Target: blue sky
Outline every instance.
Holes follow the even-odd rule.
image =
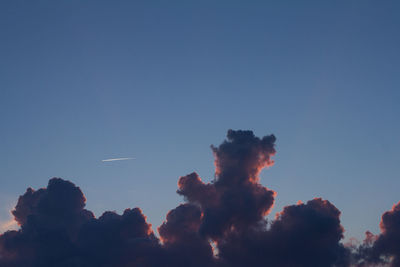
[[[347,237],[362,238],[366,229],[377,233],[381,214],[400,200],[399,162],[400,66],[400,1],[360,1],[52,1],[1,1],[0,6],[0,191],[0,221],[9,220],[9,210],[28,186],[38,188],[46,186],[48,179],[55,176],[70,180],[80,186],[87,198],[87,207],[99,215],[106,210],[120,211],[137,206],[142,208],[154,228],[161,224],[167,212],[183,200],[176,193],[178,178],[195,170],[207,182],[215,175],[210,144],[217,145],[223,140],[228,129],[251,129],[259,136],[274,133],[277,137],[276,164],[262,173],[262,183],[278,193],[273,215],[285,206],[317,197],[328,199],[342,211],[342,221]],[[136,157],[136,160],[104,163],[102,159],[114,157]]]

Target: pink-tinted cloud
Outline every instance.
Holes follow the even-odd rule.
[[[269,135],[258,139],[251,131],[229,130],[225,141],[220,146],[212,146],[216,168],[214,181],[204,183],[198,174],[192,173],[179,178],[177,192],[186,202],[169,211],[163,224],[158,227],[159,238],[152,230],[151,225],[139,208],[127,208],[122,215],[107,210],[98,219],[85,206],[86,199],[80,188],[68,181],[58,178],[51,178],[46,188],[35,190],[30,188],[21,196],[12,212],[15,221],[21,228],[0,234],[0,267],[7,267],[110,267],[142,266],[147,267],[172,266],[203,267],[227,267],[262,266],[282,267],[369,266],[376,264],[388,264],[400,267],[400,203],[382,216],[381,232],[378,236],[368,232],[365,242],[360,245],[344,246],[341,242],[344,230],[340,222],[340,211],[329,201],[318,198],[286,207],[269,223],[265,216],[271,211],[276,195],[274,191],[260,184],[259,174],[265,167],[272,166],[275,153],[275,136]]]

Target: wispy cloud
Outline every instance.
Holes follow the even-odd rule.
[[[108,162],[115,161],[128,160],[132,160],[136,158],[132,158],[128,157],[126,158],[117,158],[105,159],[101,161],[104,162]]]

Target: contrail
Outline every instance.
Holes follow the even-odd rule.
[[[115,161],[128,160],[132,160],[136,158],[113,158],[111,159],[105,159],[101,161],[104,162],[108,162]]]

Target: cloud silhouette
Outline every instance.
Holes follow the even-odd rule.
[[[18,231],[9,231],[0,236],[0,260],[1,266],[68,266],[73,259],[76,253],[76,249],[73,241],[78,237],[79,231],[84,224],[94,217],[93,213],[84,209],[85,203],[85,198],[80,189],[69,182],[58,178],[52,178],[46,189],[40,189],[36,191],[29,187],[25,194],[20,197],[16,206],[12,213],[18,223],[22,228]]]
[[[393,206],[391,210],[384,213],[382,216],[380,224],[381,233],[378,235],[374,235],[368,231],[366,233],[366,237],[362,245],[355,249],[356,251],[355,255],[358,266],[369,266],[374,264],[378,264],[396,267],[400,266],[400,202]]]
[[[219,247],[220,251],[220,256],[225,262],[227,266],[348,266],[350,262],[349,252],[340,242],[343,236],[343,230],[339,219],[340,213],[338,209],[328,201],[319,198],[309,201],[305,204],[301,204],[285,207],[273,222],[267,231],[265,227],[253,228],[241,233],[236,233],[223,240]]]
[[[178,194],[184,196],[187,201],[200,207],[204,216],[201,223],[200,229],[200,233],[217,241],[231,232],[239,231],[243,231],[248,228],[256,225],[264,220],[264,216],[268,214],[273,205],[274,201],[275,192],[266,188],[259,183],[259,173],[265,167],[274,164],[271,158],[275,153],[274,145],[276,138],[272,135],[261,138],[255,137],[252,131],[238,131],[228,130],[227,139],[218,147],[211,146],[215,156],[216,178],[212,183],[206,184],[202,182],[200,177],[195,173],[180,178],[178,184]]]
[[[85,209],[85,198],[79,187],[68,181],[58,178],[51,178],[46,188],[36,190],[29,188],[20,198],[12,213],[20,229],[6,232],[0,236],[0,267],[7,267],[76,267],[120,267],[135,266],[144,267],[167,266],[210,267],[267,266],[279,267],[306,266],[310,267],[339,266],[371,266],[375,264],[388,264],[400,267],[400,202],[382,216],[381,233],[376,236],[368,232],[366,240],[359,247],[345,247],[341,242],[344,230],[340,222],[340,211],[329,201],[318,198],[286,207],[270,222],[265,217],[273,206],[276,193],[259,183],[259,175],[263,168],[273,165],[272,157],[275,153],[275,136],[256,137],[252,131],[229,130],[225,141],[220,146],[211,146],[215,159],[215,179],[210,183],[204,183],[198,174],[193,173],[179,178],[177,194],[184,196],[185,202],[167,213],[166,219],[158,229],[158,237],[139,208],[126,209],[122,215],[107,210],[97,219],[91,211]]]

